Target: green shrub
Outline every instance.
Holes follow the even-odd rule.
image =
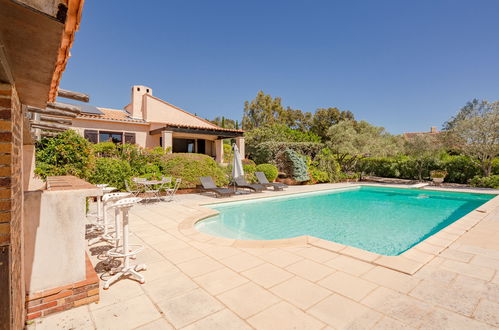
[[[47,138],[43,138],[36,144],[36,165],[35,174],[44,179],[48,176],[67,175],[73,175],[82,178],[86,178],[91,173],[94,161],[94,157],[92,148],[92,144],[73,130],[68,130],[53,137]]]
[[[327,148],[323,148],[317,155],[312,163],[312,165],[316,167],[319,171],[327,173],[327,178],[328,182],[336,182],[338,181],[341,170],[340,164],[339,164],[331,150]],[[321,176],[321,179],[324,179],[324,176]],[[320,182],[327,182],[325,181],[317,181]]]
[[[252,158],[257,164],[268,163],[278,166],[280,165],[276,163],[277,154],[287,149],[293,150],[300,154],[311,157],[312,159],[324,148],[324,144],[320,143],[312,142],[279,142],[269,141],[258,144],[254,149],[254,151],[252,154]]]
[[[473,161],[470,157],[462,155],[444,155],[441,160],[441,167],[448,173],[445,179],[445,182],[449,182],[465,184],[469,182],[473,178],[481,174],[482,172],[480,167],[477,162]]]
[[[499,189],[499,175],[494,175],[487,177],[483,177],[477,176],[470,180],[470,183],[472,186],[486,188],[490,188]]]
[[[430,177],[433,178],[444,178],[446,177],[448,173],[446,171],[442,170],[432,170],[430,173]]]
[[[210,156],[198,154],[184,153],[174,153],[166,155],[162,158],[161,167],[164,175],[182,179],[181,188],[193,188],[200,183],[199,181],[199,177],[206,176],[211,176],[218,186],[227,185],[229,182],[228,177],[225,170],[220,167]]]
[[[229,164],[232,163],[233,159],[234,151],[233,153],[232,146],[229,144],[223,144],[223,150],[224,162]],[[244,157],[244,155],[240,155],[243,157]]]
[[[271,164],[260,164],[256,166],[256,171],[264,173],[266,177],[269,182],[273,182],[277,177],[278,175],[278,171],[277,167]]]
[[[317,162],[313,161],[312,161],[310,157],[307,157],[307,160],[308,174],[310,178],[309,184],[313,184],[320,183],[328,182],[330,181],[328,173],[317,168],[316,166]]]
[[[283,153],[279,158],[283,160],[283,165],[286,173],[292,176],[294,180],[301,182],[308,181],[310,178],[308,174],[308,170],[305,157],[299,154],[295,151],[291,149],[286,149]]]
[[[107,157],[116,156],[118,153],[118,148],[116,144],[112,142],[103,142],[92,145],[94,153],[100,155],[98,156]]]
[[[492,175],[499,175],[499,158],[494,158],[492,161]]]
[[[132,175],[132,170],[129,163],[125,160],[120,159],[116,158],[105,157],[96,159],[95,168],[89,178],[89,182],[96,184],[108,184],[113,187],[115,187],[119,190],[125,190],[125,180],[129,180]]]

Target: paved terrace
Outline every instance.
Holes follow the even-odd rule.
[[[133,232],[133,243],[145,244],[146,248],[135,262],[147,264],[145,285],[123,279],[107,290],[101,290],[101,301],[38,320],[28,328],[35,329],[173,329],[335,329],[487,329],[499,327],[499,197],[492,201],[483,217],[468,230],[463,230],[446,248],[437,239],[425,247],[439,252],[414,274],[409,275],[350,256],[308,244],[304,242],[290,246],[255,248],[230,246],[230,240],[211,239],[204,235],[186,235],[179,228],[179,224],[203,213],[197,205],[201,203],[225,201],[202,195],[180,195],[176,202],[140,205],[132,209],[130,221]],[[299,192],[346,186],[349,184],[322,185],[290,187],[287,192]],[[88,249],[98,273],[102,268],[98,254],[106,248],[102,246]],[[269,191],[257,197],[275,196],[282,193]],[[421,250],[413,254],[414,260],[426,252]]]

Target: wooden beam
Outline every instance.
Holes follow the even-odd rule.
[[[72,125],[72,121],[71,119],[52,117],[50,116],[40,115],[39,121],[58,123],[68,125]]]
[[[76,114],[80,114],[81,113],[81,109],[78,107],[73,105],[62,103],[56,102],[52,102],[54,103],[47,103],[47,108],[50,109],[54,109],[61,110],[74,113]]]
[[[70,128],[68,127],[70,126],[52,123],[48,123],[40,121],[34,120],[36,121],[31,121],[31,127],[33,128],[37,128],[55,130],[59,130],[64,131]]]
[[[189,128],[181,127],[167,126],[162,128],[156,129],[149,132],[150,135],[160,134],[163,131],[168,131],[186,133],[197,134],[212,135],[216,135],[222,138],[231,138],[236,137],[243,136],[243,133],[241,132],[226,131],[214,129],[213,130],[208,128],[204,129],[205,128]]]
[[[56,109],[43,109],[30,106],[27,106],[27,111],[37,113],[48,115],[51,115],[65,117],[69,117],[73,118],[77,116],[78,115],[72,112],[64,111]]]
[[[62,89],[58,89],[58,96],[61,97],[69,99],[71,99],[83,102],[89,102],[90,97],[89,96],[89,95],[82,93],[70,91]]]
[[[41,131],[40,135],[42,136],[51,137],[57,136],[60,133],[58,132],[53,132],[45,131]]]

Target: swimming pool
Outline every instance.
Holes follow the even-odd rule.
[[[309,193],[211,205],[207,206],[217,210],[221,214],[196,223],[195,227],[200,231],[215,236],[237,239],[265,240],[291,238],[304,235],[308,235],[386,255],[398,255],[462,217],[496,196],[489,194],[464,193],[363,186],[350,188],[329,190],[324,192]]]

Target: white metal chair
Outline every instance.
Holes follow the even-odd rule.
[[[141,192],[137,185],[137,183],[132,180],[132,182],[129,182],[129,181],[125,179],[124,181],[127,192],[131,194],[133,197],[137,197],[140,192]],[[133,186],[132,184],[133,182]]]
[[[110,206],[121,213],[122,227],[122,245],[109,251],[108,255],[113,258],[123,258],[123,265],[112,271],[112,276],[104,283],[103,288],[108,289],[111,285],[122,277],[129,276],[142,284],[145,283],[145,277],[137,272],[147,269],[145,264],[131,265],[130,260],[132,258],[144,249],[144,247],[140,245],[135,245],[129,244],[129,209],[142,200],[140,199],[142,198],[134,197],[118,200]]]
[[[166,193],[166,198],[165,200],[169,202],[174,200],[175,195],[177,191],[178,190],[182,180],[179,178],[177,178],[173,187],[174,188],[169,188],[165,189]]]

